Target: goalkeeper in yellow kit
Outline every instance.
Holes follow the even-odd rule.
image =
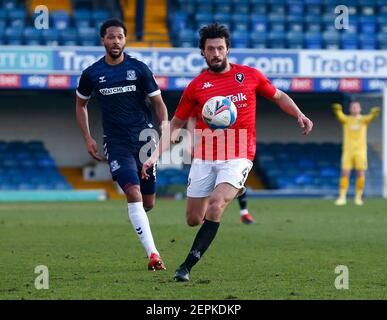
[[[350,115],[345,115],[342,110],[342,105],[338,104],[333,104],[333,110],[338,120],[342,123],[343,129],[343,140],[341,164],[340,192],[338,198],[335,202],[336,205],[345,205],[351,170],[354,168],[356,171],[355,202],[356,205],[363,205],[362,195],[365,183],[365,172],[367,169],[367,129],[369,124],[380,114],[380,107],[373,107],[368,115],[361,115],[361,104],[357,101],[350,102]]]

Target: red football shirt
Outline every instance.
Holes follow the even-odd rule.
[[[207,70],[194,78],[184,91],[174,116],[182,120],[185,120],[196,115],[197,120],[195,131],[203,136],[195,147],[194,154],[194,158],[210,160],[224,160],[236,158],[248,158],[250,161],[254,159],[256,148],[256,93],[266,98],[272,98],[277,90],[266,77],[260,72],[253,68],[236,64],[231,64],[231,70],[224,73],[214,73]],[[225,130],[211,130],[203,120],[201,115],[203,106],[207,100],[215,96],[224,96],[230,99],[235,105],[237,109],[237,117],[236,121],[232,126]]]

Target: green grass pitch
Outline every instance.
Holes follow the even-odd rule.
[[[146,256],[129,222],[124,201],[62,203],[36,203],[0,204],[0,299],[258,299],[387,299],[387,228],[386,201],[381,199],[367,199],[363,207],[357,207],[351,202],[345,207],[334,207],[332,200],[310,199],[265,199],[261,200],[249,200],[249,208],[257,222],[253,225],[244,225],[239,222],[239,208],[235,200],[226,211],[215,241],[191,273],[191,281],[187,283],[174,283],[173,277],[176,267],[184,260],[198,229],[189,227],[185,223],[185,201],[159,200],[149,215],[154,237],[167,267],[165,272],[148,272]],[[35,277],[34,268],[39,265],[46,265],[49,271],[49,290],[37,290],[34,285]],[[335,289],[335,268],[339,265],[347,265],[349,273],[349,289]]]

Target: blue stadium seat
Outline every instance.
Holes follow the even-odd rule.
[[[300,15],[304,14],[304,1],[302,0],[288,0],[288,14],[293,14]]]
[[[61,10],[52,10],[54,11],[50,12],[50,17],[53,27],[57,29],[62,30],[68,28],[70,24],[70,17],[67,11]]]
[[[23,42],[28,45],[38,45],[42,44],[42,31],[37,29],[34,27],[26,27],[24,30],[23,34],[24,40]]]
[[[387,31],[387,13],[385,13],[377,16],[377,20],[379,28],[379,32],[382,32],[386,33]]]
[[[50,28],[48,29],[44,29],[42,30],[42,34],[43,44],[47,45],[48,46],[54,46],[59,45],[59,30],[54,28]]]
[[[286,36],[285,32],[279,31],[277,31],[273,30],[275,31],[270,31],[268,35],[268,44],[269,48],[278,49],[285,48]]]
[[[22,45],[23,43],[23,27],[19,26],[20,27],[14,27],[8,26],[10,27],[6,27],[4,34],[4,39],[6,44],[11,45]]]
[[[230,30],[231,30],[232,23],[231,18],[231,14],[229,13],[221,12],[217,12],[219,13],[215,13],[213,16],[214,21],[224,25]]]
[[[184,47],[194,47],[196,46],[195,41],[195,31],[191,29],[183,29],[185,30],[181,30],[178,32],[178,36],[179,46]]]
[[[24,27],[26,24],[27,13],[25,9],[20,8],[18,9],[14,9],[8,12],[8,18],[10,26],[15,27]]]
[[[264,15],[268,13],[268,9],[267,2],[266,0],[250,0],[250,12],[253,14],[264,14]]]
[[[212,14],[207,12],[197,12],[194,17],[196,25],[196,28],[199,29],[205,25],[214,22],[214,19]]]
[[[316,4],[306,4],[305,6],[305,10],[304,14],[306,14],[321,15],[323,10],[321,6],[322,5]]]
[[[322,19],[320,15],[312,14],[307,14],[304,19],[305,23],[305,31],[314,32],[321,32],[323,28]]]
[[[387,34],[385,33],[378,33],[377,36],[377,40],[378,48],[382,50],[387,50]]]
[[[304,44],[304,39],[303,34],[302,32],[294,31],[288,31],[286,35],[286,47],[292,49],[302,49]]]
[[[82,27],[84,28],[79,28],[78,32],[79,34],[79,41],[80,45],[85,46],[94,46],[99,45],[100,39],[97,29],[93,28]]]
[[[377,24],[376,17],[374,16],[366,16],[362,15],[359,19],[361,33],[375,33],[377,30]]]
[[[188,16],[186,12],[182,11],[176,11],[170,14],[169,14],[168,18],[169,24],[169,28],[172,33],[175,33],[179,31],[180,30],[189,28],[188,27]]]
[[[213,13],[214,9],[214,5],[212,0],[196,0],[196,11],[199,12],[208,12]]]
[[[267,17],[264,15],[253,14],[250,19],[251,23],[251,31],[252,33],[257,32],[265,32],[268,30],[268,26],[269,22]]]
[[[250,46],[253,48],[258,48],[260,49],[267,48],[267,36],[266,32],[251,32],[250,35]]]
[[[102,23],[111,17],[111,14],[109,10],[103,9],[97,9],[92,11],[91,18],[93,26],[99,28]]]
[[[197,11],[196,8],[196,4],[192,1],[183,1],[179,6],[180,10],[184,11],[185,12],[190,15],[194,15]]]
[[[232,20],[233,30],[236,31],[242,31],[246,32],[250,31],[250,19],[249,21],[250,16],[248,14],[236,13],[234,14],[233,14],[231,18]]]
[[[319,49],[323,48],[323,39],[321,33],[317,32],[309,31],[311,32],[306,32],[304,35],[304,47],[307,49]]]
[[[358,34],[356,33],[343,32],[342,34],[341,32],[341,48],[345,50],[354,50],[358,49],[359,45],[359,43]]]
[[[250,12],[250,1],[248,0],[233,0],[233,8],[232,12],[235,14],[249,14]]]
[[[290,31],[303,31],[304,23],[304,19],[303,15],[297,14],[290,14],[288,15],[287,16],[287,29]]]
[[[331,30],[333,31],[324,31],[322,35],[324,42],[324,48],[329,49],[340,49],[340,36],[339,32],[335,31]]]
[[[66,29],[60,30],[59,39],[60,37],[60,44],[66,46],[74,46],[78,45],[79,38],[78,31],[76,28],[68,28]]]
[[[74,11],[73,15],[75,26],[79,29],[83,28],[87,28],[91,26],[92,22],[92,13],[90,10],[84,9],[79,9]]]
[[[232,30],[231,36],[233,45],[232,46],[236,48],[248,48],[250,44],[250,42],[249,33],[248,33],[244,31],[234,30],[233,32]]]
[[[232,6],[233,8],[232,0],[213,0],[214,2],[214,12],[217,13],[228,13],[228,14],[232,13]]]

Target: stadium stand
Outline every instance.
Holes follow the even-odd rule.
[[[383,0],[355,0],[351,1],[321,0],[245,0],[241,1],[231,0],[169,0],[168,5],[168,15],[167,19],[171,41],[174,46],[179,47],[196,46],[191,33],[196,34],[202,25],[211,22],[219,22],[228,25],[233,36],[232,40],[236,47],[264,48],[317,49],[361,49],[368,50],[387,48],[387,2]],[[349,29],[336,29],[335,20],[338,15],[334,11],[337,5],[346,5],[349,13]],[[183,38],[182,34],[189,34],[189,40]],[[263,35],[255,33],[266,33]]]
[[[340,174],[341,144],[329,143],[308,143],[304,144],[296,143],[257,143],[257,154],[254,165],[256,172],[260,173],[266,185],[270,189],[288,190],[294,192],[301,191],[322,192],[326,194],[337,192]],[[382,179],[380,174],[382,163],[378,154],[369,145],[368,152],[369,169],[367,175],[365,193],[369,195],[380,194],[382,187]],[[352,188],[348,192],[353,193],[353,181],[351,181]],[[352,180],[356,177],[352,176]]]
[[[30,142],[14,141],[8,142],[0,141],[0,190],[4,191],[15,190],[70,190],[73,188],[59,172],[55,162],[46,149],[41,141],[28,141]]]

